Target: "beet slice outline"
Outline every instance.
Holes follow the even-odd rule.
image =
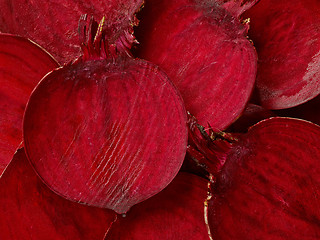
[[[141,240],[152,240],[173,239],[177,240],[192,239],[207,240],[209,239],[204,217],[204,204],[207,194],[207,187],[208,181],[192,174],[186,173],[179,173],[175,179],[170,183],[168,187],[158,194],[143,202],[132,207],[125,217],[119,217],[106,236],[105,240],[118,240],[122,239]]]
[[[295,239],[318,239],[320,235],[319,189],[320,184],[319,179],[320,171],[318,163],[320,156],[320,127],[307,121],[295,119],[275,117],[261,122],[252,127],[249,131],[228,154],[226,162],[212,186],[212,192],[208,199],[208,220],[213,239]]]
[[[167,77],[157,66],[142,60],[134,59],[124,55],[128,53],[123,41],[107,46],[103,36],[103,24],[97,27],[97,35],[93,38],[90,34],[93,27],[92,21],[88,36],[93,41],[83,46],[85,52],[84,56],[72,64],[54,71],[41,81],[30,97],[24,116],[24,141],[27,155],[35,169],[47,185],[61,195],[69,199],[90,205],[109,208],[114,210],[118,213],[125,213],[131,206],[148,198],[159,192],[168,185],[178,172],[182,164],[186,152],[187,140],[186,114],[182,100],[176,89]]]
[[[22,120],[26,104],[32,91],[44,75],[55,68],[59,67],[59,64],[44,49],[27,39],[14,35],[0,33],[0,113],[1,111],[0,120],[0,175],[11,160],[15,152],[22,140]]]
[[[251,19],[249,35],[256,47],[259,56],[257,78],[256,86],[258,90],[260,98],[260,104],[264,107],[270,109],[281,109],[293,107],[301,104],[319,95],[320,91],[319,76],[320,78],[319,58],[320,47],[319,36],[319,28],[320,24],[319,17],[319,10],[320,6],[318,2],[313,0],[304,0],[284,1],[262,0],[243,15]]]
[[[239,3],[234,3],[233,13],[229,13],[222,4],[185,0],[187,1],[151,1],[146,3],[146,7],[140,12],[147,11],[142,17],[137,32],[137,39],[141,44],[137,54],[140,57],[153,62],[161,67],[175,84],[181,93],[186,105],[186,109],[197,118],[201,125],[205,125],[209,122],[212,127],[219,130],[223,130],[237,118],[244,108],[252,91],[256,73],[257,57],[254,47],[245,36],[249,24],[241,24],[236,12]]]
[[[131,24],[137,24],[134,14],[141,6],[144,0],[111,0],[99,1],[93,0],[87,1],[77,0],[47,1],[43,0],[31,1],[12,0],[8,1],[4,0],[0,0],[0,31],[8,33],[17,34],[29,38],[42,46],[47,50],[61,63],[67,63],[74,60],[81,55],[81,49],[79,46],[79,42],[77,29],[78,25],[78,20],[82,14],[87,14],[92,15],[96,19],[101,19],[104,15],[108,20],[110,34],[117,38],[119,34]]]
[[[49,188],[42,183],[30,165],[23,149],[19,149],[11,162],[0,179],[0,211],[1,215],[0,222],[0,238],[13,240],[24,239],[44,239],[53,240],[82,239],[101,240],[104,236],[116,218],[116,214],[110,210],[96,208],[86,206],[66,200],[52,192]]]

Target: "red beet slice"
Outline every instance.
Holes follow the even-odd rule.
[[[123,53],[124,45],[117,46],[120,42],[107,46],[105,40],[99,41],[103,34],[99,31],[103,28],[100,24],[94,42],[84,46],[85,56],[74,63],[52,72],[43,79],[34,91],[29,100],[24,117],[24,140],[27,154],[35,169],[50,188],[69,199],[95,206],[110,208],[119,213],[124,213],[132,206],[158,193],[170,183],[181,167],[186,151],[187,141],[186,112],[181,98],[176,89],[163,72],[156,66],[143,60],[133,59]],[[101,44],[101,48],[92,48]],[[100,54],[102,59],[96,59]],[[118,55],[111,55],[118,51]]]
[[[65,200],[48,189],[37,176],[28,162],[23,149],[19,149],[0,180],[0,238],[14,240],[28,239],[39,240],[47,239],[48,240],[60,240],[79,239],[102,240],[115,218],[115,214],[111,211],[87,206]]]
[[[5,34],[0,34],[0,119],[0,175],[12,158],[14,153],[18,147],[22,140],[22,120],[25,106],[33,89],[45,74],[58,66],[58,64],[50,55],[37,45],[30,41],[21,37]]]
[[[320,200],[320,169],[319,165],[320,153],[320,127],[309,122],[295,119],[283,118],[272,118],[259,123],[249,130],[227,156],[226,162],[213,186],[211,200],[209,200],[209,222],[213,239],[263,239],[271,239],[275,240],[286,239],[294,240],[303,239],[320,239],[320,212],[319,208]]]
[[[121,240],[125,239],[136,240],[156,240],[171,239],[180,240],[191,239],[208,240],[208,234],[204,218],[204,202],[206,198],[207,190],[207,181],[194,175],[186,173],[180,173],[167,188],[157,195],[133,207],[123,219],[119,217],[117,222],[113,225],[111,231],[106,235],[106,240]]]
[[[42,46],[50,52],[60,63],[66,63],[73,60],[81,55],[81,50],[79,46],[78,33],[77,34],[78,20],[82,14],[87,14],[91,15],[100,20],[104,15],[108,20],[110,33],[116,38],[118,34],[128,27],[131,24],[135,24],[134,14],[141,6],[143,0],[107,0],[103,1],[91,0],[87,1],[71,0],[47,1],[43,0],[32,1],[14,0],[0,0],[0,31],[17,34],[29,38]]]
[[[200,3],[184,0],[186,1],[152,1],[146,3],[145,13],[142,17],[138,32],[137,38],[141,45],[138,55],[159,65],[168,75],[180,91],[185,102],[187,110],[197,118],[200,124],[205,125],[209,122],[212,127],[221,130],[225,128],[235,120],[244,108],[252,90],[255,78],[257,57],[254,48],[246,37],[247,26],[240,23],[238,16],[234,16],[217,3],[212,4],[207,1]]]
[[[253,40],[257,49],[259,57],[257,80],[257,87],[259,92],[261,104],[265,107],[271,109],[281,109],[296,106],[313,98],[320,93],[320,69],[319,65],[320,57],[320,34],[319,30],[320,24],[320,6],[319,1],[313,0],[295,0],[291,1],[279,0],[262,0],[257,4],[244,15],[251,18],[249,35]]]

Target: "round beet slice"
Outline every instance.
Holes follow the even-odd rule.
[[[118,213],[124,213],[133,205],[146,199],[159,192],[169,184],[181,167],[186,152],[187,140],[186,112],[181,98],[176,89],[167,77],[157,66],[142,60],[134,59],[122,52],[123,47],[116,44],[107,46],[102,39],[100,51],[101,55],[108,54],[98,60],[96,54],[97,48],[91,49],[99,43],[88,44],[83,57],[74,63],[54,71],[43,79],[34,91],[28,103],[24,118],[24,137],[26,152],[33,166],[49,187],[66,198],[91,205],[113,209]],[[94,39],[98,41],[103,36],[98,33]]]
[[[249,35],[256,46],[259,58],[258,65],[257,80],[256,84],[262,106],[271,109],[281,109],[293,107],[301,104],[319,95],[320,91],[320,69],[319,65],[320,57],[319,53],[320,49],[320,3],[316,0],[295,0],[291,1],[262,0],[244,14],[251,19]]]
[[[209,201],[209,221],[212,238],[217,240],[238,239],[287,240],[310,239],[320,239],[320,212],[319,208],[320,182],[320,126],[302,120],[285,118],[272,118],[263,121],[252,127],[233,148],[228,154],[226,162],[221,171],[216,177],[216,181],[212,186],[212,195]]]
[[[175,84],[181,93],[188,111],[197,118],[201,125],[205,125],[209,122],[213,128],[223,130],[237,118],[245,107],[253,88],[256,73],[257,57],[254,47],[246,38],[247,26],[240,23],[238,15],[234,15],[218,3],[183,0],[179,1],[154,1],[146,2],[145,14],[142,18],[138,29],[137,38],[141,45],[137,55],[153,62],[161,67]],[[234,7],[238,6],[238,10],[241,11],[239,6],[232,1]]]
[[[77,33],[78,21],[81,15],[86,14],[92,15],[98,20],[104,16],[108,19],[109,31],[116,38],[130,24],[137,24],[133,14],[141,7],[143,0],[106,0],[102,1],[94,0],[62,0],[50,1],[40,0],[34,1],[12,0],[0,0],[0,32],[16,34],[29,38],[42,46],[46,49],[61,63],[68,63],[81,55],[81,49],[79,45],[78,32]]]
[[[136,240],[161,240],[168,239],[183,240],[188,239],[209,240],[207,228],[205,223],[204,212],[204,201],[206,200],[208,185],[208,181],[200,177],[187,173],[179,173],[169,186],[160,193],[144,202],[136,205],[129,211],[125,217],[119,217],[106,236],[105,240],[121,240],[125,239]]]
[[[18,36],[6,34],[0,34],[0,119],[0,175],[12,158],[14,153],[18,147],[22,140],[22,121],[24,110],[30,95],[34,88],[45,74],[59,66],[57,62],[44,50],[40,47],[32,42],[24,38]]]
[[[1,216],[0,221],[0,238],[8,240],[40,240],[44,239],[49,240],[69,240],[73,239],[82,240],[101,240],[104,236],[116,218],[116,214],[110,210],[91,207],[72,202],[65,199],[52,192],[48,187],[43,184],[31,167],[25,154],[24,149],[19,149],[16,153],[0,179],[0,212]]]

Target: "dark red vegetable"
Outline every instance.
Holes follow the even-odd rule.
[[[4,32],[16,34],[29,38],[42,46],[51,53],[61,63],[66,63],[73,60],[81,55],[81,50],[79,46],[78,34],[77,30],[78,24],[78,20],[82,14],[87,14],[91,15],[100,20],[104,15],[108,20],[109,37],[112,35],[116,39],[119,35],[128,25],[137,23],[134,14],[140,7],[144,0],[106,0],[102,1],[90,0],[67,0],[51,1],[39,0],[35,1],[27,0],[0,0],[0,7],[1,11],[0,18],[0,32]]]
[[[186,173],[180,173],[167,188],[160,193],[144,202],[137,205],[132,208],[125,217],[119,217],[104,240],[122,240],[126,239],[135,240],[163,240],[167,239],[182,240],[188,239],[209,240],[206,226],[204,218],[204,203],[207,193],[207,185],[208,181],[194,175]]]
[[[0,239],[7,240],[27,240],[31,239],[36,240],[44,239],[51,240],[72,240],[76,239],[81,240],[101,240],[109,229],[116,216],[112,211],[95,208],[86,206],[66,200],[57,195],[47,188],[37,176],[31,167],[22,148],[16,152],[13,159],[0,179]]]
[[[208,200],[208,220],[210,227],[212,239],[220,240],[237,239],[242,240],[252,239],[271,240],[303,240],[320,239],[320,212],[319,208],[320,200],[320,126],[302,120],[286,118],[273,118],[263,121],[252,127],[227,154],[225,164],[216,178],[212,185],[212,192]]]
[[[320,92],[320,33],[319,29],[320,25],[320,3],[316,0],[295,0],[291,1],[281,0],[261,0],[251,9],[245,13],[245,17],[250,17],[251,21],[249,35],[253,40],[257,50],[259,58],[257,78],[257,86],[262,106],[271,109],[280,109],[293,107],[303,103],[317,96]]]
[[[0,34],[0,176],[12,158],[14,153],[18,147],[22,140],[22,120],[25,106],[33,89],[45,74],[59,66],[58,64],[50,55],[37,45],[26,39],[14,35],[4,34]]]
[[[132,42],[132,37],[128,31],[115,43],[107,42],[103,23],[98,27],[97,34],[90,35],[95,28],[92,21],[88,36],[83,36],[83,39],[89,38],[87,45],[83,45],[84,55],[74,63],[52,72],[43,79],[34,91],[28,103],[24,118],[24,137],[26,152],[33,166],[48,186],[66,198],[95,206],[110,208],[119,213],[125,213],[132,206],[158,193],[170,183],[180,169],[185,155],[187,143],[186,112],[180,95],[164,73],[156,66],[146,61],[130,58],[128,48]]]
[[[137,38],[141,46],[138,52],[138,56],[151,61],[163,68],[170,78],[176,85],[180,91],[185,102],[187,110],[198,119],[200,124],[205,125],[209,122],[214,129],[223,130],[234,121],[244,109],[252,90],[255,78],[257,57],[253,46],[246,37],[248,23],[240,24],[239,15],[255,1],[250,1],[246,5],[240,6],[241,1],[236,2],[232,1],[222,4],[211,1],[194,1],[190,0],[170,1],[146,1],[146,6],[142,13],[140,26],[137,30]]]

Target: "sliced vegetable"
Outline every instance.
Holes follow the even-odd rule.
[[[47,52],[37,45],[29,40],[18,36],[0,33],[0,175],[11,160],[15,152],[22,140],[22,120],[26,104],[34,87],[38,84],[42,77],[50,71],[59,66],[58,64]]]
[[[316,0],[295,0],[291,1],[281,0],[262,0],[244,14],[251,19],[249,35],[256,47],[259,57],[257,80],[257,87],[259,94],[261,105],[269,109],[281,109],[293,107],[303,103],[319,95],[320,91],[320,34],[319,30],[320,24],[320,3]]]
[[[53,240],[68,240],[72,239],[87,240],[101,240],[109,229],[116,217],[112,211],[86,206],[66,200],[55,194],[43,184],[31,167],[22,148],[16,152],[13,159],[0,179],[0,239],[16,240],[38,240],[42,239]]]
[[[320,212],[319,208],[320,200],[320,169],[319,165],[320,153],[320,126],[302,120],[285,118],[272,118],[261,122],[251,128],[228,154],[225,164],[216,178],[212,185],[212,192],[208,199],[208,220],[212,237],[217,240],[240,239],[260,239],[265,240],[273,239],[278,240],[318,239],[320,235]]]
[[[67,63],[74,60],[81,55],[81,50],[79,46],[79,42],[77,29],[78,25],[78,20],[82,14],[87,14],[97,19],[101,19],[104,15],[108,20],[109,37],[112,35],[116,40],[121,32],[131,24],[138,24],[133,14],[142,6],[143,0],[106,0],[102,1],[92,0],[86,1],[80,0],[67,0],[51,1],[39,0],[35,1],[13,0],[0,0],[0,7],[1,11],[0,18],[0,31],[8,33],[17,34],[29,38],[42,46],[51,53],[61,63]]]
[[[138,52],[138,56],[158,64],[168,75],[180,91],[186,105],[186,109],[197,118],[200,124],[206,126],[208,122],[214,129],[223,130],[235,120],[244,109],[252,90],[256,74],[257,56],[253,46],[246,37],[248,27],[248,23],[240,24],[239,15],[246,7],[241,6],[238,2],[231,1],[221,4],[210,1],[183,1],[147,1],[139,28],[137,28],[137,38],[141,46]],[[227,11],[232,9],[232,12]]]
[[[91,205],[113,209],[118,213],[125,213],[132,206],[158,193],[168,185],[179,171],[186,153],[187,139],[186,114],[183,102],[176,89],[167,77],[157,66],[145,61],[131,58],[127,45],[132,44],[132,37],[127,30],[117,42],[113,43],[104,38],[104,25],[102,20],[101,25],[96,28],[91,20],[88,35],[82,37],[90,42],[83,44],[84,56],[77,61],[53,72],[45,77],[34,91],[28,103],[24,118],[24,138],[27,155],[37,172],[50,188],[67,198]],[[90,33],[97,28],[97,35]]]

